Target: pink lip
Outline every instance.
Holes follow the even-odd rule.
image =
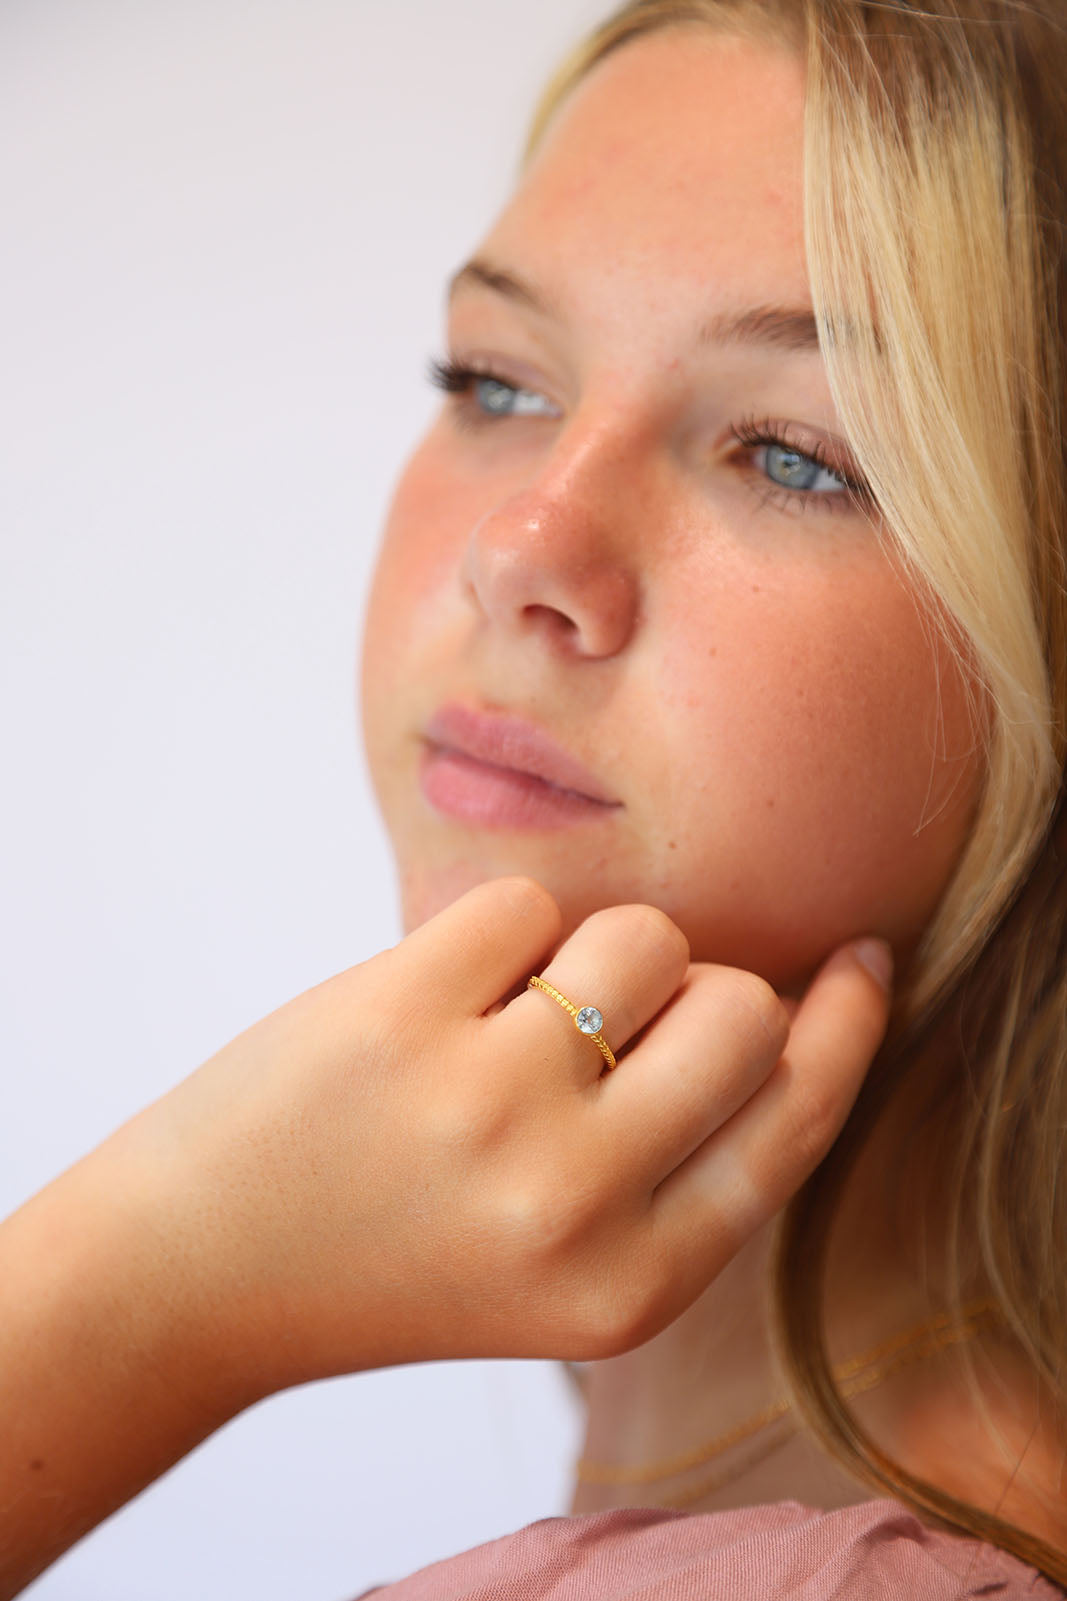
[[[516,717],[477,712],[458,703],[450,703],[440,707],[426,725],[425,736],[429,743],[473,758],[479,762],[534,777],[557,789],[575,793],[580,797],[607,805],[619,805],[587,769],[555,743],[547,733]]]
[[[514,717],[480,713],[454,703],[440,708],[427,725],[419,777],[424,796],[438,812],[476,825],[544,830],[598,822],[622,804],[608,798],[598,781],[542,731]]]

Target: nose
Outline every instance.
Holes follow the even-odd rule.
[[[465,549],[462,576],[478,607],[497,626],[524,636],[537,636],[554,649],[572,656],[602,658],[620,653],[633,635],[639,611],[641,580],[637,546],[628,531],[633,521],[633,479],[621,441],[586,431],[582,439],[558,437],[550,459],[532,479],[529,474],[484,514],[473,529]]]

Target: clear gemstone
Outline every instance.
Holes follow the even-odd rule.
[[[603,1018],[601,1012],[594,1007],[587,1007],[580,1008],[576,1015],[576,1023],[579,1030],[588,1034],[596,1034],[603,1028]]]

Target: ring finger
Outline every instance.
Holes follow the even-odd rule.
[[[645,904],[608,907],[591,914],[561,946],[539,976],[578,1011],[587,1008],[601,1013],[601,1035],[617,1059],[629,1041],[666,1005],[682,983],[689,965],[689,942],[665,913]],[[597,1082],[607,1065],[603,1053],[560,1002],[538,988],[525,988],[494,1021],[494,1026],[509,1032],[512,1052],[536,1043],[540,1068],[548,1051],[570,1081],[584,1087]]]

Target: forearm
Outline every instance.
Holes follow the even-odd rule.
[[[128,1126],[40,1192],[0,1227],[0,1599],[6,1601],[96,1525],[145,1487],[260,1394],[241,1385],[215,1354],[225,1348],[209,1304],[185,1254],[168,1238],[165,1209],[143,1158],[132,1156]]]

